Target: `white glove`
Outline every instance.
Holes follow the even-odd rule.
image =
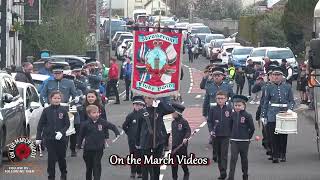
[[[47,103],[45,103],[44,106],[46,108],[50,105]]]
[[[160,100],[154,100],[152,106],[154,107],[158,107],[158,105],[160,102]]]
[[[261,118],[260,120],[264,126],[265,124],[266,126],[267,122],[265,118]]]
[[[290,108],[289,110],[288,108],[287,113],[292,113],[293,112]]]
[[[36,145],[40,145],[42,141],[43,140],[36,140],[35,144],[36,142]]]
[[[80,99],[79,95],[78,97],[77,95],[74,99],[75,104],[76,103],[79,103]]]
[[[63,136],[61,132],[56,132],[55,140],[56,138],[56,140],[60,140],[62,137]]]

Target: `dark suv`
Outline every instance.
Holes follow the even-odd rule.
[[[26,135],[26,127],[25,129],[26,122],[24,104],[22,98],[20,97],[18,89],[14,80],[12,76],[3,71],[0,71],[0,166],[2,163],[2,155],[6,149],[6,145],[11,143],[11,142],[19,137]]]

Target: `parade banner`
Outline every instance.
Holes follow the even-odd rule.
[[[180,54],[182,42],[182,34],[178,33],[168,32],[164,33],[152,32],[140,31],[136,31],[134,37],[134,50],[133,57],[132,80],[131,88],[133,92],[139,94],[148,96],[156,98],[161,97],[169,96],[178,93],[180,86],[180,77],[181,65]]]

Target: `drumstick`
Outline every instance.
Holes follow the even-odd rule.
[[[180,145],[175,148],[172,152],[172,154],[175,154],[184,144],[185,143],[181,143]],[[194,130],[190,136],[191,137],[187,138],[187,141],[189,141],[192,137],[193,136],[199,131],[195,130]]]

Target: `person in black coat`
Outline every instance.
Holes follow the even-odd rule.
[[[81,127],[80,136],[78,144],[79,149],[84,139],[84,145],[83,158],[85,162],[86,166],[86,180],[91,180],[93,175],[94,180],[100,180],[101,174],[101,159],[103,155],[103,150],[105,147],[105,142],[109,137],[108,130],[110,127],[110,123],[100,118],[99,113],[99,108],[95,105],[90,105],[86,107],[86,109],[88,115],[88,119],[85,124]],[[119,136],[121,134],[118,132],[116,132],[116,136]]]
[[[16,68],[16,73],[15,80],[17,81],[33,84],[34,86],[33,78],[32,80],[31,74],[33,70],[33,65],[29,62],[25,62],[22,67],[20,67]]]
[[[151,97],[145,97],[144,99],[146,104],[146,108],[140,110],[140,113],[142,113],[143,117],[138,123],[138,126],[136,138],[136,144],[137,148],[141,150],[143,157],[147,156],[148,157],[153,156],[154,158],[158,158],[162,156],[164,145],[166,140],[167,134],[163,120],[163,116],[173,113],[174,109],[169,105],[165,103],[155,99]],[[142,171],[143,180],[148,180],[150,175],[151,179],[159,179],[160,173],[160,166],[156,165],[145,165]]]
[[[236,94],[242,95],[243,88],[245,83],[245,76],[246,78],[244,71],[243,72],[241,68],[239,68],[236,70],[235,81],[237,85]]]
[[[214,152],[216,152],[217,156],[218,166],[220,173],[220,177],[217,178],[219,179],[225,179],[227,176],[227,163],[228,159],[229,139],[231,134],[232,124],[232,120],[231,116],[232,112],[232,108],[231,107],[226,105],[227,99],[228,101],[228,96],[225,92],[221,91],[218,91],[216,95],[216,99],[217,105],[211,108],[210,108],[208,116],[208,123],[210,134],[214,139],[215,145],[212,147],[215,148]]]
[[[248,180],[248,154],[249,146],[250,142],[255,130],[252,115],[248,113],[245,109],[248,98],[244,96],[240,95],[233,96],[234,107],[234,111],[236,111],[232,113],[232,119],[233,123],[230,141],[231,141],[231,152],[230,169],[229,173],[228,180],[234,180],[235,171],[236,165],[238,159],[238,155],[240,154],[243,177],[243,180]]]
[[[135,148],[136,142],[136,138],[138,123],[142,117],[141,113],[138,111],[144,108],[145,104],[144,100],[142,96],[134,96],[133,99],[133,105],[134,111],[127,115],[127,116],[122,126],[122,128],[127,135],[128,137],[129,152],[134,155],[135,158],[139,158],[141,157],[139,149]],[[141,170],[141,166],[132,164],[131,167],[131,178],[135,178],[136,174],[138,178],[142,178]]]
[[[173,154],[170,155],[174,158],[174,162],[178,162],[177,157],[178,159],[178,155],[181,159],[182,156],[188,156],[188,149],[187,151],[188,143],[188,138],[190,137],[191,133],[191,129],[187,120],[185,120],[182,116],[183,110],[184,112],[185,107],[179,104],[173,102],[172,106],[175,110],[175,111],[172,115],[174,119],[171,124],[172,130],[172,150]],[[172,169],[172,176],[173,180],[177,180],[178,178],[178,163],[171,165]],[[189,170],[186,164],[181,164],[181,166],[184,172],[184,176],[183,180],[188,180],[189,178]]]
[[[60,172],[61,170],[61,180],[66,180],[67,176],[66,153],[67,140],[66,136],[66,132],[70,125],[69,117],[66,108],[60,106],[61,100],[62,100],[62,96],[61,92],[57,91],[53,91],[49,96],[51,105],[43,110],[42,114],[38,123],[37,129],[36,140],[36,144],[40,145],[42,140],[44,140],[47,148],[48,154],[48,166],[47,171],[49,175],[48,178],[50,180],[55,180],[55,165],[58,160]]]

